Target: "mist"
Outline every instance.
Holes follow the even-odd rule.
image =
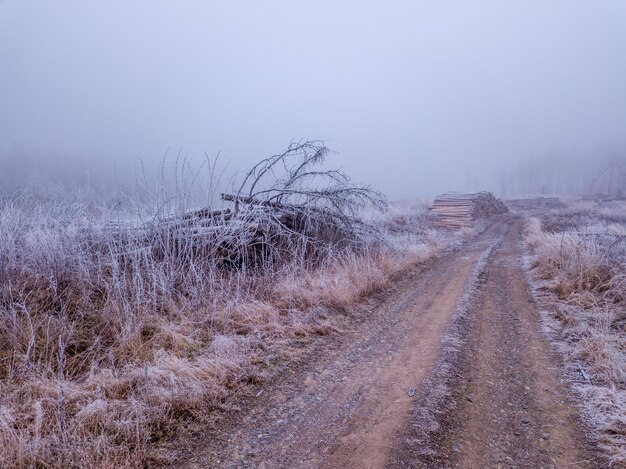
[[[523,193],[559,193],[601,190],[584,179],[625,155],[626,84],[626,3],[621,1],[431,2],[317,2],[306,5],[292,2],[109,1],[105,2],[6,0],[0,4],[0,180],[19,187],[47,177],[92,184],[106,184],[121,179],[134,180],[139,167],[157,168],[166,153],[199,160],[219,155],[229,175],[244,170],[263,157],[282,151],[292,140],[320,139],[337,152],[328,163],[395,198],[428,198],[447,190],[490,190],[508,196]]]

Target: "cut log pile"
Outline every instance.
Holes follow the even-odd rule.
[[[468,193],[457,193],[451,192],[438,196],[434,201],[432,210],[436,217],[436,224],[441,227],[454,228],[470,227],[475,220],[492,217],[491,216],[508,212],[508,208],[490,192]]]
[[[534,198],[512,199],[506,200],[506,203],[510,208],[515,209],[525,210],[546,208],[551,209],[565,208],[566,206],[559,198],[555,197],[532,197]]]
[[[232,203],[233,207],[222,210],[214,210],[207,208],[169,216],[155,218],[148,222],[137,225],[121,222],[108,223],[104,228],[117,242],[116,254],[123,257],[142,253],[157,259],[189,259],[197,263],[202,260],[224,267],[261,266],[268,262],[274,262],[280,258],[293,256],[297,251],[313,261],[320,254],[318,247],[332,245],[336,248],[347,245],[357,246],[363,237],[370,235],[373,228],[355,218],[350,218],[338,211],[333,211],[324,207],[274,202],[236,194],[222,194],[223,201]]]

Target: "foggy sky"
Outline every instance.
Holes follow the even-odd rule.
[[[450,189],[466,190],[469,173],[481,188],[495,188],[497,172],[523,159],[551,153],[592,156],[601,148],[624,145],[626,138],[626,2],[622,0],[582,1],[328,1],[302,2],[288,1],[6,0],[0,2],[0,153],[12,159],[26,150],[50,158],[98,161],[100,170],[112,167],[112,161],[159,160],[167,149],[183,149],[191,155],[220,152],[231,168],[244,169],[260,158],[282,150],[292,139],[323,139],[340,154],[330,164],[342,167],[356,179],[372,184],[395,198],[423,196]]]

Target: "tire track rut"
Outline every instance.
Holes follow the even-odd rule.
[[[482,274],[482,285],[473,297],[458,338],[463,343],[458,354],[439,358],[445,365],[445,372],[431,379],[421,390],[422,406],[413,407],[411,423],[396,447],[388,467],[430,468],[435,467],[481,468],[513,468],[602,467],[593,449],[585,439],[577,408],[564,382],[559,359],[541,335],[536,311],[521,268],[519,243],[522,221],[517,218],[508,231],[501,246],[495,250]]]

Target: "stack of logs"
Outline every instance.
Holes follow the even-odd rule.
[[[159,256],[164,248],[174,252],[186,252],[193,257],[211,258],[220,266],[228,267],[257,264],[270,255],[270,250],[278,243],[288,244],[289,234],[295,234],[299,227],[295,211],[296,207],[280,204],[260,201],[253,198],[229,194],[222,194],[222,200],[235,203],[234,210],[228,209],[220,210],[202,209],[156,220],[154,232],[157,236],[153,243],[153,254]]]
[[[455,193],[451,192],[438,196],[434,201],[432,210],[436,215],[436,224],[441,227],[454,228],[471,227],[474,220],[508,212],[507,207],[498,199],[488,192],[471,193],[467,194],[463,193]]]
[[[222,200],[234,203],[234,209],[214,210],[208,208],[157,218],[144,224],[132,227],[124,222],[110,223],[104,228],[115,236],[119,243],[121,257],[142,251],[158,259],[173,258],[210,259],[218,266],[229,267],[254,266],[279,256],[291,256],[297,248],[305,250],[311,260],[316,256],[315,242],[324,241],[338,244],[345,241],[351,234],[331,213],[323,210],[288,204],[259,200],[252,197],[229,194],[222,194]]]
[[[544,208],[553,209],[565,208],[566,206],[559,198],[555,197],[532,197],[534,198],[512,199],[507,200],[507,205],[513,209],[527,210]]]

